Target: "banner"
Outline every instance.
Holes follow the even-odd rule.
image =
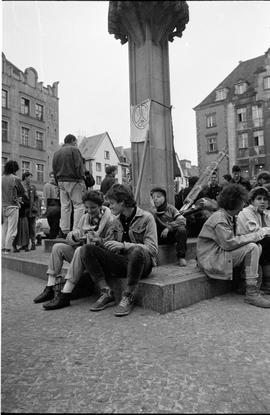
[[[142,142],[146,139],[149,128],[150,108],[151,102],[150,98],[134,106],[131,106],[130,111],[130,142]]]

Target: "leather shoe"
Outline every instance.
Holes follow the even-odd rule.
[[[51,310],[63,308],[69,306],[70,306],[70,294],[68,293],[57,292],[56,296],[49,302],[45,304],[43,304],[43,308],[47,310]]]
[[[46,286],[43,292],[33,300],[36,303],[40,303],[51,300],[54,298],[54,286]]]

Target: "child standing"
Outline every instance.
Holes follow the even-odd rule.
[[[187,233],[186,230],[186,220],[173,205],[169,204],[166,199],[166,191],[162,188],[156,187],[151,190],[151,195],[154,205],[153,214],[155,218],[157,227],[158,240],[158,244],[165,244],[176,243],[176,252],[178,260],[178,265],[182,267],[187,265],[186,258],[185,260],[186,250]]]
[[[219,196],[218,201],[219,208],[205,223],[198,237],[197,248],[197,258],[198,266],[211,278],[225,280],[232,280],[233,268],[242,264],[244,267],[246,283],[246,291],[245,302],[259,307],[270,308],[270,301],[261,295],[259,291],[259,279],[258,270],[261,251],[261,246],[255,242],[262,240],[266,235],[270,235],[270,228],[261,228],[251,233],[244,235],[236,235],[236,217],[242,209],[247,198],[247,192],[244,187],[238,184],[229,184],[223,188]]]

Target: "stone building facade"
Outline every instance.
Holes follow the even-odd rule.
[[[8,160],[12,159],[17,161],[20,167],[19,177],[26,171],[30,171],[33,175],[32,182],[40,193],[44,184],[48,179],[48,175],[51,169],[53,155],[59,145],[59,111],[58,82],[54,82],[52,86],[43,87],[43,82],[39,82],[37,71],[33,68],[28,68],[23,72],[6,59],[5,55],[2,52],[2,166]]]
[[[220,163],[218,170],[220,179],[226,173],[231,173],[232,166],[236,164],[241,167],[243,176],[253,181],[260,170],[270,170],[270,48],[264,55],[242,62],[198,105],[194,109],[196,113],[197,142],[198,162],[200,173],[204,170],[206,166],[216,159],[219,151],[226,147],[229,156]]]

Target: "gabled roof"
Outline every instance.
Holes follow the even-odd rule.
[[[106,132],[96,135],[88,137],[84,137],[80,143],[79,148],[84,158],[88,160],[90,159],[94,159],[97,151],[103,141],[107,136],[117,156],[117,157],[119,161],[119,157],[117,152],[107,131]]]
[[[202,106],[205,106],[214,103],[220,103],[216,99],[216,89],[228,88],[229,90],[227,97],[227,99],[230,99],[234,93],[234,85],[238,83],[240,80],[245,81],[250,85],[248,86],[254,87],[255,73],[264,66],[265,55],[261,55],[261,56],[238,63],[239,65],[210,93],[200,104],[193,108],[194,110],[198,109]],[[220,102],[224,102],[224,100],[220,101]]]

